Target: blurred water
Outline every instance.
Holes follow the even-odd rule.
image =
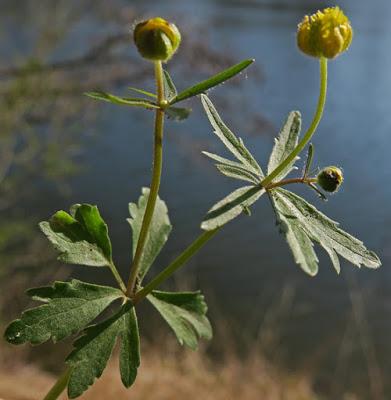
[[[217,309],[240,322],[242,331],[254,332],[263,327],[264,310],[277,303],[287,288],[293,289],[291,303],[275,317],[275,346],[294,366],[310,364],[321,358],[327,367],[318,374],[330,373],[337,364],[343,336],[348,328],[352,310],[349,294],[352,289],[346,278],[346,271],[357,279],[365,303],[364,316],[369,325],[370,340],[375,344],[377,360],[386,377],[391,353],[389,311],[391,306],[389,293],[390,281],[391,234],[389,229],[391,196],[390,135],[391,54],[388,50],[391,37],[391,3],[385,0],[369,2],[344,0],[339,3],[350,17],[355,30],[353,45],[347,54],[330,63],[330,79],[328,100],[325,115],[315,140],[316,163],[321,166],[333,164],[344,167],[345,181],[342,190],[323,204],[310,192],[305,196],[331,217],[341,222],[342,227],[357,236],[380,255],[384,265],[380,271],[359,270],[343,262],[343,274],[337,277],[326,257],[321,256],[320,271],[316,278],[309,278],[294,264],[291,254],[275,226],[270,206],[266,197],[255,206],[251,218],[242,217],[225,227],[179,275],[183,278],[191,271],[197,277],[190,287],[204,289]],[[140,15],[162,15],[175,18],[178,25],[194,26],[193,35],[203,35],[197,28],[206,24],[212,29],[207,36],[211,46],[237,59],[255,58],[262,69],[265,78],[262,84],[257,83],[252,68],[242,75],[243,83],[240,90],[231,90],[229,82],[210,93],[218,105],[225,96],[238,107],[225,115],[227,124],[241,136],[264,166],[273,143],[273,135],[250,130],[245,117],[250,113],[259,113],[271,123],[275,132],[291,109],[301,110],[306,128],[311,118],[317,100],[318,66],[316,61],[300,54],[295,47],[295,27],[303,14],[314,10],[313,1],[285,1],[195,0],[162,2],[139,0],[125,3],[140,9]],[[63,199],[63,204],[44,202],[49,214],[74,202],[96,203],[109,224],[117,261],[125,275],[129,264],[130,234],[126,222],[128,201],[136,201],[142,186],[149,186],[150,170],[152,115],[102,104],[99,117],[100,138],[84,152],[84,160],[89,166],[89,171],[73,179],[71,198]],[[194,113],[189,120],[179,124],[168,121],[166,130],[165,167],[160,196],[167,201],[174,228],[171,238],[154,271],[164,266],[198,235],[200,221],[208,208],[238,185],[217,173],[209,162],[201,156],[199,149],[224,151],[215,138],[198,102],[193,102]],[[365,375],[368,364],[357,349],[357,362],[353,367]],[[107,277],[97,270],[97,279],[103,281]],[[82,40],[83,28],[74,34]],[[361,347],[359,329],[356,340]],[[316,8],[327,4],[317,1]],[[183,87],[191,82],[181,82],[178,86]]]

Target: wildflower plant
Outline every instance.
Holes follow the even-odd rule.
[[[205,91],[233,77],[251,65],[254,60],[245,60],[212,77],[178,93],[172,79],[163,65],[177,52],[181,39],[178,27],[160,18],[154,18],[137,24],[134,30],[134,40],[140,54],[154,64],[157,94],[134,88],[129,89],[139,97],[121,97],[103,92],[87,93],[90,97],[116,104],[155,110],[154,149],[151,188],[144,188],[137,202],[129,204],[129,223],[132,233],[133,259],[127,284],[123,280],[114,264],[108,228],[96,206],[87,204],[74,204],[69,211],[58,211],[47,221],[41,222],[40,228],[59,254],[58,259],[65,263],[109,269],[117,282],[116,287],[98,285],[77,280],[66,282],[55,282],[50,286],[27,290],[27,294],[33,299],[44,304],[23,312],[20,318],[12,322],[5,331],[5,339],[12,344],[28,343],[38,345],[49,340],[56,342],[77,334],[73,350],[66,360],[66,369],[44,399],[54,400],[67,388],[69,399],[78,397],[101,376],[117,342],[119,343],[119,370],[124,387],[129,387],[134,383],[140,363],[140,342],[136,312],[138,303],[146,299],[153,305],[174,332],[180,343],[196,350],[199,339],[212,339],[212,327],[206,315],[207,305],[201,292],[168,292],[158,290],[159,286],[181,267],[227,223],[243,213],[250,214],[250,207],[265,194],[269,197],[281,231],[285,237],[295,260],[306,273],[314,277],[318,271],[318,259],[314,249],[315,244],[319,245],[327,252],[336,271],[340,272],[340,256],[356,265],[377,268],[382,264],[376,254],[366,249],[363,243],[340,228],[338,224],[319,211],[304,199],[285,188],[293,184],[305,185],[325,199],[325,192],[336,192],[343,181],[342,170],[334,166],[324,168],[315,176],[311,176],[314,148],[310,142],[321,119],[326,99],[327,83],[327,62],[346,50],[351,43],[353,32],[348,20],[339,7],[326,9],[306,18],[299,24],[297,38],[298,46],[304,53],[318,58],[320,63],[320,93],[316,111],[308,130],[301,136],[301,114],[293,110],[288,116],[275,142],[265,172],[241,140],[226,125]],[[162,169],[164,120],[166,116],[182,119],[189,116],[190,110],[176,105],[187,99],[198,95],[216,135],[232,155],[231,159],[204,151],[205,155],[215,162],[221,174],[246,183],[222,199],[209,210],[201,224],[202,233],[170,264],[145,284],[144,279],[169,237],[172,228],[166,203],[158,197]],[[296,170],[297,157],[308,147],[307,156],[303,172],[294,177],[285,178]],[[106,309],[115,303],[110,317],[102,318]]]

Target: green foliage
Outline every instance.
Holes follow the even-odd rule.
[[[122,381],[127,388],[134,382],[140,362],[139,343],[139,336],[135,311],[133,305],[128,301],[122,306],[118,312],[104,322],[88,327],[83,336],[78,339],[74,344],[75,348],[66,360],[71,369],[68,385],[68,394],[69,398],[75,398],[79,396],[92,385],[95,379],[101,376],[106,366],[118,337],[121,341],[120,352],[120,369]]]
[[[123,293],[117,289],[105,286],[100,286],[86,283],[75,280],[69,282],[55,282],[53,286],[30,289],[27,293],[35,300],[47,303],[38,307],[23,312],[21,318],[11,323],[5,331],[5,339],[12,344],[20,344],[28,342],[34,345],[40,344],[51,339],[56,342],[78,332],[94,319],[116,299],[123,297]]]
[[[205,230],[212,230],[222,226],[228,222],[235,218],[243,212],[248,213],[248,208],[265,193],[265,189],[259,186],[246,186],[236,190],[217,203],[209,210],[200,227]]]
[[[138,277],[140,284],[146,274],[165,244],[171,231],[172,227],[168,215],[168,210],[166,204],[158,196],[150,229],[145,246],[145,249],[141,258],[138,274]],[[132,238],[133,257],[134,257],[136,250],[142,223],[149,195],[150,191],[148,188],[143,188],[142,193],[137,204],[133,203],[129,203],[129,212],[131,217],[127,220],[131,226],[133,235]]]
[[[278,139],[275,139],[275,143],[269,160],[267,172],[269,174],[275,170],[288,156],[294,149],[297,145],[301,127],[301,114],[297,111],[292,111],[289,115],[279,134]],[[298,157],[294,160],[273,180],[277,181],[283,178],[291,172]]]
[[[282,231],[285,235],[297,263],[302,267],[304,271],[311,275],[316,275],[318,268],[318,260],[312,246],[312,241],[317,243],[326,250],[337,272],[340,273],[340,265],[337,254],[359,267],[362,265],[372,268],[377,268],[382,264],[376,254],[366,249],[362,242],[352,236],[339,228],[337,223],[320,212],[313,206],[297,195],[284,189],[280,188],[270,191],[270,196],[272,200],[278,221]]]
[[[195,350],[198,345],[198,339],[203,338],[209,340],[212,338],[212,328],[206,316],[207,306],[204,300],[204,296],[199,292],[182,292],[174,293],[158,291],[153,291],[147,298],[159,312],[173,330],[180,344],[185,345]]]
[[[216,75],[189,88],[185,90],[180,93],[170,101],[170,104],[174,104],[176,103],[203,93],[209,89],[218,85],[228,80],[238,74],[251,65],[255,61],[252,59],[248,59],[250,60],[245,60],[221,72]]]
[[[53,245],[60,253],[59,260],[66,263],[97,267],[108,266],[112,265],[112,251],[107,226],[101,217],[97,207],[87,204],[72,206],[70,215],[64,211],[59,211],[53,215],[49,221],[40,222],[40,227],[42,231]]]
[[[85,95],[94,99],[103,101],[118,105],[140,107],[148,109],[160,109],[154,102],[144,99],[140,98],[128,98],[116,96],[102,91],[97,91],[93,92],[89,92]]]
[[[168,118],[177,121],[181,121],[187,119],[190,115],[193,109],[187,108],[173,107],[169,107],[165,109],[165,112]]]
[[[177,90],[174,83],[167,70],[163,70],[163,75],[164,93],[164,97],[170,104],[170,101],[174,99],[177,95]]]

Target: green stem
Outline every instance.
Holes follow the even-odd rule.
[[[317,128],[322,117],[327,95],[327,59],[322,57],[320,60],[320,90],[317,107],[316,111],[310,126],[305,134],[294,150],[289,155],[276,169],[263,179],[261,185],[268,189],[292,183],[305,183],[310,184],[315,181],[312,177],[306,180],[302,178],[289,179],[272,184],[273,179],[277,177],[298,155],[310,141]],[[138,302],[146,296],[168,278],[187,261],[207,242],[221,229],[221,227],[214,230],[204,232],[175,260],[134,296],[134,302]]]
[[[272,183],[265,188],[265,189],[269,190],[275,188],[291,184],[299,183],[306,184],[313,183],[317,182],[317,178],[311,178],[302,177],[298,178],[291,178]]]
[[[218,232],[220,228],[209,231],[205,231],[187,248],[168,266],[143,288],[139,291],[136,294],[133,301],[135,303],[147,296],[150,292],[156,288],[176,271],[184,264],[199,250]]]
[[[132,265],[126,292],[127,296],[132,296],[135,288],[141,258],[143,253],[152,219],[159,190],[162,169],[163,147],[164,110],[161,108],[156,111],[155,123],[154,146],[153,167],[151,187],[143,219],[134,259]],[[163,70],[161,61],[155,61],[155,71],[157,91],[157,102],[159,106],[163,106],[165,101],[164,95],[163,74]]]
[[[70,377],[71,369],[67,368],[61,375],[47,394],[44,398],[43,400],[56,400],[61,394],[65,389],[68,383],[69,377]]]
[[[111,262],[111,264],[109,266],[110,269],[121,290],[125,293],[126,293],[126,286],[121,277],[118,271],[113,262]]]
[[[326,100],[327,88],[327,59],[323,57],[320,60],[320,90],[317,107],[316,111],[311,124],[307,131],[304,135],[302,139],[296,147],[282,163],[274,170],[267,176],[262,180],[261,185],[265,187],[269,185],[297,156],[301,152],[311,139],[317,128],[322,117],[323,112]]]

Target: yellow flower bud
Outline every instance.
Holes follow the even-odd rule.
[[[323,189],[328,192],[334,192],[338,190],[343,181],[343,175],[341,169],[334,166],[330,166],[325,168],[318,174],[317,178],[317,182],[319,186]]]
[[[178,48],[181,41],[181,36],[177,27],[173,24],[159,17],[156,17],[137,24],[134,30],[134,41],[140,54],[146,59],[154,61],[167,61],[171,58]]]
[[[349,20],[339,7],[331,7],[317,12],[310,16],[306,15],[302,21],[298,26],[297,37],[297,42],[299,49],[306,54],[315,57],[319,57],[334,58],[343,52],[348,49],[353,37],[353,31]]]

